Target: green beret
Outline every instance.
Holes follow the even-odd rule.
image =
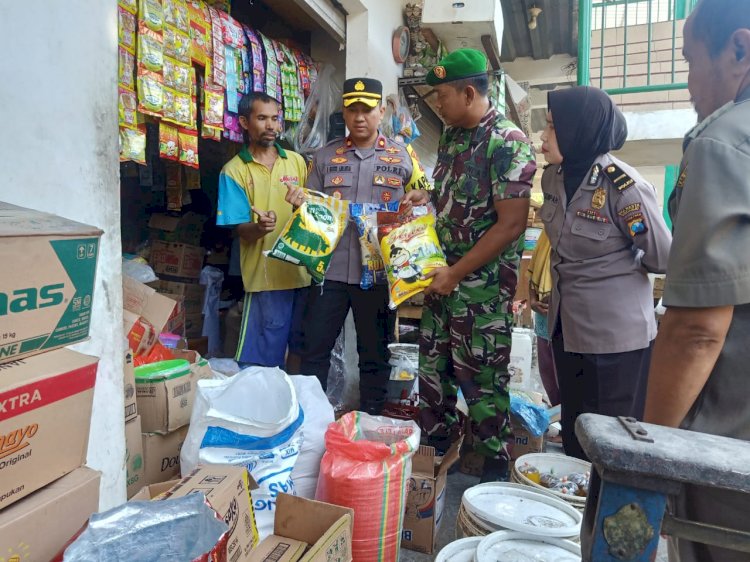
[[[439,64],[429,71],[426,77],[427,84],[433,86],[459,80],[476,77],[487,74],[487,58],[483,53],[477,50],[465,48],[457,50],[451,53],[440,60]]]

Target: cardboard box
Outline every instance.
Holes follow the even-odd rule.
[[[184,369],[176,368],[161,375],[145,378],[141,376],[142,369],[136,367],[136,395],[139,415],[141,419],[142,432],[167,434],[189,424],[197,386],[198,374],[188,363]]]
[[[176,304],[173,312],[164,328],[164,332],[182,336],[184,337],[185,333],[185,325],[186,315],[184,303],[185,296],[175,295],[169,295],[171,299],[175,300]]]
[[[191,314],[185,316],[185,338],[197,338],[202,336],[204,317],[202,314]]]
[[[0,561],[49,561],[87,521],[90,516],[98,510],[100,477],[100,472],[84,467],[73,471],[12,506],[0,512]]]
[[[186,426],[168,434],[142,433],[142,445],[143,453],[144,475],[140,485],[145,486],[171,480],[180,475],[180,451],[187,435],[189,426]]]
[[[412,474],[408,483],[408,491],[402,536],[402,547],[427,554],[431,554],[435,551],[439,529],[443,519],[446,494],[447,473],[451,466],[459,460],[461,441],[454,443],[443,457],[438,457],[433,447],[421,446],[412,460]]]
[[[99,229],[49,214],[31,210],[0,202],[0,262],[5,266],[0,281],[0,362],[6,362],[70,345],[88,339],[99,242],[102,233]]]
[[[303,542],[275,535],[271,535],[265,539],[252,551],[251,562],[298,562],[303,556],[309,545]]]
[[[207,217],[193,212],[188,212],[182,215],[156,214],[151,215],[149,222],[149,226],[153,239],[176,243],[180,242],[196,246],[200,246],[202,234]]]
[[[126,452],[125,456],[127,497],[130,498],[142,488],[144,476],[144,468],[143,447],[141,435],[141,417],[138,416],[125,424],[125,432]]]
[[[164,280],[148,284],[162,294],[180,296],[184,297],[184,305],[186,314],[191,314],[202,313],[205,295],[206,286],[195,283],[183,283]]]
[[[166,276],[176,281],[192,281],[199,279],[203,264],[205,250],[201,247],[180,243],[172,243],[161,241],[154,241],[152,245],[150,263],[156,274]]]
[[[244,466],[218,465],[206,465],[197,468],[189,475],[158,499],[182,497],[194,493],[203,493],[211,505],[230,527],[230,533],[227,545],[227,561],[244,562],[250,560],[250,554],[258,542],[258,535],[250,490],[257,489],[257,485]]]
[[[157,499],[160,495],[165,493],[178,484],[181,481],[178,479],[168,481],[145,486],[138,492],[129,499],[129,501],[149,501]]]
[[[134,419],[137,415],[137,407],[135,379],[133,360],[133,353],[129,349],[125,356],[124,379],[124,398],[125,402],[124,409],[124,416],[126,422]]]
[[[171,350],[176,359],[184,359],[189,361],[191,370],[195,373],[198,379],[209,379],[213,378],[213,372],[208,361],[200,355],[197,351],[189,350]]]
[[[88,442],[94,386],[96,378],[98,359],[68,350],[62,349],[0,366],[0,510],[83,465],[85,461]]]
[[[130,313],[144,318],[155,328],[157,337],[162,331],[172,315],[177,303],[173,299],[159,293],[155,289],[123,275],[123,308]]]
[[[289,539],[310,545],[309,549],[299,558],[299,562],[326,562],[334,560],[338,562],[352,562],[352,532],[354,512],[350,509],[281,493],[277,496],[274,523],[274,536],[268,537],[249,559],[253,562],[263,562],[277,559],[262,555],[272,546],[270,553],[281,543],[294,544]]]

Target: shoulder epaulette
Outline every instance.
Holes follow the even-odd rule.
[[[606,175],[616,189],[621,192],[635,184],[635,180],[626,173],[618,166],[614,164],[608,165],[604,171]]]

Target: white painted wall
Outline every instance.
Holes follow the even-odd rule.
[[[99,227],[105,231],[100,250],[90,341],[78,346],[78,350],[101,358],[96,385],[87,464],[103,472],[100,506],[106,509],[125,500],[123,401],[123,357],[120,220],[117,112],[117,3],[92,0],[67,0],[63,2],[27,1],[21,2],[1,2],[0,10],[0,75],[5,77],[0,86],[0,106],[3,110],[0,136],[0,200],[49,212]]]
[[[340,0],[349,15],[347,19],[347,28],[346,77],[371,77],[383,82],[384,96],[398,92],[398,78],[402,76],[402,65],[395,63],[392,53],[392,34],[399,26],[404,25],[403,11],[406,0]]]

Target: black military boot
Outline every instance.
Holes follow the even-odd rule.
[[[486,458],[484,462],[484,466],[480,480],[480,483],[495,482],[507,482],[509,478],[509,461],[505,458],[494,459]]]

